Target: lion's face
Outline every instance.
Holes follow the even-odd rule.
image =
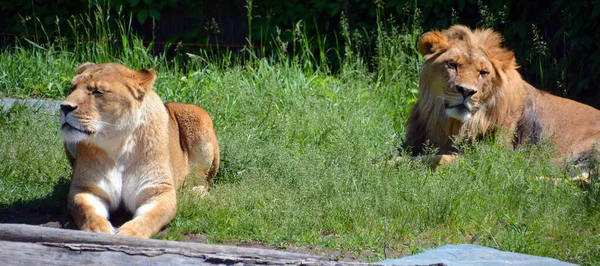
[[[421,98],[432,98],[433,103],[444,109],[447,116],[465,123],[469,121],[482,106],[482,104],[493,100],[491,96],[494,95],[499,81],[498,77],[499,73],[498,69],[505,66],[497,59],[489,56],[498,55],[497,47],[489,47],[490,43],[499,41],[500,37],[492,32],[477,31],[472,35],[470,30],[461,27],[454,27],[444,32],[429,32],[423,35],[419,42],[419,48],[425,59],[422,75]]]
[[[114,63],[93,65],[95,64],[87,63],[80,66],[76,71],[77,75],[73,79],[71,85],[71,92],[61,105],[60,119],[61,135],[66,143],[76,143],[87,140],[93,142],[114,138],[126,134],[140,122],[139,109],[146,91],[152,88],[155,76],[154,70],[146,70],[134,71],[122,65]]]
[[[445,110],[445,114],[449,117],[465,122],[469,121],[474,113],[479,109],[478,104],[489,92],[487,91],[493,89],[492,83],[493,75],[493,67],[483,52],[476,49],[471,49],[465,45],[455,45],[439,56],[430,62],[430,67],[434,69],[435,74],[434,78],[435,82],[431,89],[438,99],[439,103],[444,105]]]

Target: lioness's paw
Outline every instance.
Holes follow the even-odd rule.
[[[114,228],[108,220],[104,219],[97,219],[95,220],[86,222],[81,226],[81,230],[92,232],[101,233],[114,234],[116,230]]]
[[[117,230],[117,235],[130,236],[142,238],[148,238],[149,236],[136,228],[135,229],[129,221],[128,223],[126,223]]]

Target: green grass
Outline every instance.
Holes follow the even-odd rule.
[[[52,212],[61,212],[66,211],[65,204],[71,170],[63,151],[61,150],[62,144],[58,127],[56,123],[58,117],[39,110],[21,105],[17,105],[9,110],[0,111],[0,171],[0,212],[12,212],[24,207],[37,209]]]
[[[290,53],[287,58],[252,55],[246,61],[206,54],[186,59],[185,68],[160,56],[150,56],[147,49],[138,42],[108,51],[105,42],[86,42],[72,49],[69,45],[49,44],[33,46],[26,42],[0,53],[0,96],[62,98],[77,65],[86,61],[118,61],[135,68],[154,67],[158,72],[156,90],[164,100],[195,103],[207,109],[213,118],[222,150],[222,166],[208,198],[200,199],[187,188],[181,190],[178,215],[169,225],[163,238],[185,240],[189,234],[204,234],[210,243],[258,242],[278,247],[291,245],[323,247],[353,254],[369,261],[410,254],[449,243],[474,243],[505,250],[550,257],[591,266],[600,263],[599,212],[595,192],[568,182],[553,183],[535,180],[541,176],[565,180],[568,176],[562,169],[549,163],[550,148],[506,150],[489,141],[465,148],[465,156],[456,163],[433,172],[417,162],[405,161],[396,167],[376,165],[395,152],[403,135],[408,111],[415,100],[420,60],[414,53],[414,40],[418,37],[419,31],[399,31],[392,34],[381,33],[377,58],[344,60],[341,69],[334,74],[314,62],[308,67],[304,60],[310,60],[311,51],[305,47],[303,60]],[[47,114],[21,106],[0,113],[0,215],[30,209],[40,212],[66,214],[66,197],[70,168],[64,155],[55,114]],[[375,70],[369,71],[366,62],[375,63]]]

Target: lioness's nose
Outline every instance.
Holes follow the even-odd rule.
[[[66,115],[70,112],[71,112],[77,108],[77,106],[73,106],[69,104],[61,104],[60,107],[61,111]]]
[[[461,85],[456,85],[456,90],[460,93],[466,98],[473,95],[477,92],[477,90],[470,87],[465,86]]]

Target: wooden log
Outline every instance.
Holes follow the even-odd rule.
[[[77,230],[68,230],[16,224],[0,224],[0,262],[6,262],[10,265],[100,265],[104,264],[117,265],[212,265],[223,264],[272,265],[367,265],[359,263],[334,261],[324,257],[273,250],[197,243],[156,240],[86,232]]]

